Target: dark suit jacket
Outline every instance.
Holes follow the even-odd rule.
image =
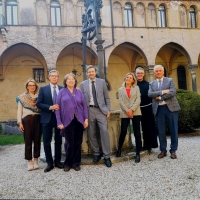
[[[96,91],[97,101],[100,109],[106,116],[108,113],[109,110],[110,112],[110,100],[107,88],[105,81],[105,80],[97,78],[96,79]],[[84,95],[86,101],[87,107],[89,107],[90,99],[90,92],[89,83],[89,79],[82,82],[81,81],[80,88]]]
[[[168,107],[171,112],[178,111],[180,110],[180,107],[178,102],[176,98],[176,90],[173,79],[172,78],[164,77],[163,76],[162,90],[170,89],[169,90],[171,91],[167,94],[162,95],[162,93],[158,88],[158,84],[157,80],[155,80],[152,82],[150,82],[149,87],[148,95],[150,98],[154,98],[158,96],[161,96],[161,100],[164,100],[166,103]],[[152,102],[152,106],[154,115],[156,115],[159,103],[159,101],[153,99]]]
[[[38,97],[36,105],[37,105],[37,106],[41,111],[41,115],[40,122],[43,123],[49,123],[51,118],[52,114],[54,115],[54,112],[51,110],[49,110],[50,106],[54,105],[53,104],[52,94],[51,91],[50,84],[47,85],[40,88]],[[60,90],[64,87],[58,85],[59,90]]]

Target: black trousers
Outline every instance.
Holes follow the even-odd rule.
[[[22,123],[24,128],[24,133],[23,133],[25,144],[25,159],[28,160],[32,160],[33,157],[36,158],[40,157],[41,138],[41,130],[40,119],[40,115],[36,114],[34,115],[29,115],[25,117],[22,119]],[[32,153],[32,143],[34,144],[33,151],[33,156]]]
[[[131,119],[132,121],[134,132],[135,139],[136,145],[136,153],[139,154],[141,150],[142,143],[141,138],[140,126],[141,116],[135,116]],[[121,131],[118,144],[118,149],[121,149],[123,145],[127,132],[128,125],[130,124],[130,118],[121,118]]]
[[[151,106],[141,107],[142,116],[141,121],[142,124],[143,138],[144,143],[143,144],[144,149],[158,148],[157,135],[157,131],[155,123],[155,119],[153,114],[152,111],[152,106],[150,105]]]
[[[60,134],[60,130],[58,129],[57,128],[57,123],[55,114],[53,112],[50,122],[46,124],[42,124],[43,141],[45,154],[46,158],[46,162],[49,164],[53,164],[54,160],[56,162],[60,162],[61,158],[61,150],[62,138]],[[54,137],[55,143],[55,158],[53,159],[52,155],[51,144],[53,133],[53,127],[55,131]]]
[[[65,128],[64,132],[65,138],[65,144],[66,158],[64,164],[65,167],[76,167],[80,165],[81,161],[81,147],[83,136],[83,125],[78,121],[76,117],[74,117],[74,118],[69,125]]]

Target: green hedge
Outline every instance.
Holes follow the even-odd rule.
[[[177,96],[176,96],[179,102],[181,109],[179,112],[179,132],[191,131],[195,131],[193,130],[196,129],[200,127],[200,95],[199,95],[196,93],[187,90],[183,90],[179,89],[177,91]]]

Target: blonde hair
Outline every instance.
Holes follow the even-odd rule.
[[[29,78],[25,84],[27,92],[29,93],[28,86],[29,82],[31,82],[35,83],[36,87],[35,91],[34,92],[35,94],[38,93],[39,88],[36,81],[32,78]]]
[[[126,79],[128,75],[132,75],[134,83],[133,81],[132,85],[133,87],[133,84],[137,82],[135,75],[133,72],[130,72],[126,74],[124,78],[124,82],[125,80]],[[126,84],[125,83],[125,85],[126,85]]]

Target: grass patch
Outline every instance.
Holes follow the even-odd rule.
[[[24,143],[24,139],[22,134],[17,135],[19,134],[15,135],[0,135],[0,145],[7,145],[14,144],[12,145],[18,144],[22,144]]]

